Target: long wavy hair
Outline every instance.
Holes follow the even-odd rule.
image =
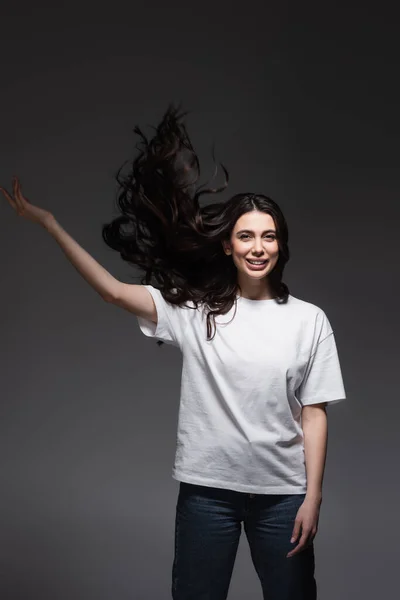
[[[119,252],[122,259],[144,271],[140,284],[154,285],[168,303],[197,309],[200,304],[206,308],[207,340],[213,339],[216,331],[215,316],[227,313],[236,303],[239,287],[236,267],[231,256],[225,254],[221,241],[229,241],[237,219],[245,213],[255,210],[270,214],[275,222],[279,253],[278,261],[268,278],[277,303],[287,303],[289,289],[282,279],[284,268],[289,259],[287,223],[278,204],[264,194],[240,193],[223,202],[215,202],[201,206],[199,200],[204,194],[219,194],[228,186],[229,176],[227,169],[221,164],[225,177],[223,185],[217,188],[196,185],[200,176],[200,164],[182,119],[188,114],[170,104],[152,138],[148,139],[138,126],[133,129],[140,139],[136,147],[138,153],[125,172],[126,162],[119,170],[116,176],[118,186],[117,206],[121,215],[102,227],[102,238],[108,246]],[[213,336],[211,321],[214,326]]]

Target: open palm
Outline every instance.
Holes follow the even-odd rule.
[[[13,177],[12,188],[13,186],[13,191],[12,196],[7,190],[2,187],[0,189],[9,203],[16,211],[19,215],[35,223],[38,223],[44,225],[48,219],[52,216],[49,212],[41,208],[31,204],[27,198],[22,195],[20,183],[17,177]]]

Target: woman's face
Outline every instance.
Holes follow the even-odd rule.
[[[271,272],[275,266],[279,256],[279,248],[276,233],[276,229],[274,221],[271,215],[266,213],[255,210],[244,214],[238,219],[233,229],[229,243],[223,242],[225,252],[232,255],[233,261],[237,268],[239,273],[252,279],[259,279],[263,278]],[[249,261],[259,260],[265,261],[261,266],[249,264]]]

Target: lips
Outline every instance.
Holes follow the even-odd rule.
[[[246,261],[250,270],[263,270],[268,263],[268,259],[267,259],[261,264],[251,264],[247,258]]]
[[[254,265],[252,266],[257,266],[259,265],[250,262],[250,259],[246,259],[246,263],[247,261],[248,263]],[[268,259],[264,259],[266,260],[263,260],[261,264],[266,264],[268,261]],[[258,259],[253,259],[256,260]]]

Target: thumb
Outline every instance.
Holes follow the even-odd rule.
[[[300,531],[301,525],[300,521],[296,521],[295,524],[292,534],[292,538],[291,538],[290,542],[293,543],[296,541],[300,534]]]

